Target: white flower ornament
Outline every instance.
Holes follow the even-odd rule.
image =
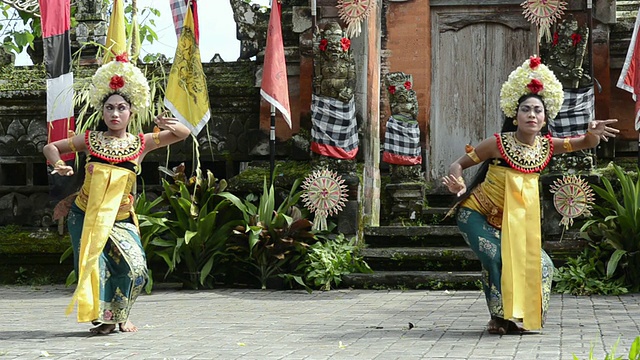
[[[150,89],[146,77],[139,68],[129,62],[125,53],[121,55],[116,56],[115,60],[101,66],[93,76],[91,81],[90,98],[91,105],[97,110],[102,108],[104,102],[108,96],[115,94],[119,94],[125,98],[130,102],[132,112],[139,113],[146,111],[150,104]]]
[[[548,120],[554,119],[560,110],[563,102],[564,96],[562,85],[555,75],[546,65],[542,64],[540,58],[536,56],[532,56],[510,74],[507,80],[502,86],[500,93],[500,106],[505,115],[510,118],[515,118],[517,113],[518,101],[522,96],[529,94],[536,94],[541,97],[545,107]]]

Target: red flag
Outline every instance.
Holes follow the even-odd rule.
[[[73,130],[75,126],[73,110],[73,74],[71,70],[71,54],[69,33],[70,25],[70,0],[40,0],[41,23],[45,56],[44,60],[47,74],[47,109],[48,141],[52,142],[67,138],[69,130]],[[62,156],[63,161],[75,158],[73,153],[69,153]]]
[[[632,93],[632,97],[635,102],[635,129],[640,130],[640,37],[638,33],[640,25],[640,12],[638,12],[630,44],[623,67],[617,85],[620,88]]]
[[[291,129],[291,121],[289,99],[287,76],[281,22],[281,4],[276,0],[272,0],[272,5],[269,24],[267,32],[267,40],[264,61],[263,74],[260,93],[265,99],[268,102],[281,112],[285,120]]]

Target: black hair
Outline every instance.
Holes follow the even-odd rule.
[[[101,103],[104,107],[105,102],[112,96],[114,95],[118,95],[122,97],[130,106],[131,104],[131,102],[128,97],[118,91],[115,91],[104,96],[104,97],[101,102]]]
[[[456,199],[456,203],[461,202],[469,197],[471,193],[478,185],[484,181],[490,164],[494,159],[487,159],[482,164],[468,187],[466,192],[458,198]],[[517,131],[517,125],[514,124],[514,118],[505,116],[505,119],[501,129],[500,133],[513,132]],[[531,93],[524,95],[518,99],[518,108],[522,102],[523,102],[530,98],[537,98],[543,103],[545,118],[545,122],[548,123],[546,106],[541,96]],[[545,124],[541,130],[542,134],[548,134],[548,124]]]

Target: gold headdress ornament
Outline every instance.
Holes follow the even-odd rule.
[[[545,107],[548,120],[555,118],[560,110],[563,102],[564,96],[562,85],[555,75],[548,67],[541,63],[540,58],[534,55],[527,60],[510,74],[507,80],[502,86],[500,93],[500,106],[505,115],[510,118],[515,118],[517,113],[518,101],[522,96],[529,94],[536,94],[541,97]]]
[[[147,110],[150,105],[150,89],[146,78],[140,69],[128,61],[126,53],[116,56],[115,60],[113,60],[103,65],[99,68],[91,79],[90,98],[91,105],[97,110],[101,109],[106,98],[111,95],[116,94],[123,96],[126,100],[130,102],[132,112],[141,113]]]

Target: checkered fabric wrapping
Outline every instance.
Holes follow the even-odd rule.
[[[409,122],[399,120],[391,116],[387,122],[385,135],[384,146],[383,161],[393,164],[402,165],[412,165],[421,164],[422,160],[420,142],[420,130],[417,122]]]
[[[342,159],[353,159],[357,153],[358,149],[358,145],[357,122],[355,116],[355,103],[353,99],[347,103],[331,98],[313,95],[311,104],[312,124],[311,134],[312,138],[311,150],[322,155]]]
[[[187,11],[187,0],[171,0],[170,6],[173,18],[173,20],[177,37],[179,38],[180,36],[183,24]]]
[[[595,100],[593,87],[576,89],[564,89],[564,100],[560,111],[554,120],[549,123],[549,130],[552,136],[557,137],[573,137],[585,134],[588,128],[588,123],[593,119]]]

